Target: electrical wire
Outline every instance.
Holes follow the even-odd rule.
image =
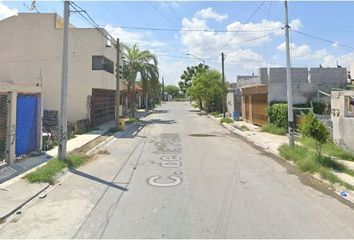
[[[261,32],[279,30],[283,28],[271,28],[267,29],[251,30],[232,30],[234,31],[227,30],[223,30],[203,29],[184,29],[164,28],[144,27],[129,26],[115,25],[109,25],[113,27],[118,27],[124,29],[143,30],[159,31],[174,32],[206,32],[225,33],[239,33],[237,32],[244,33],[248,33]],[[106,26],[104,25],[98,25],[101,27]]]
[[[103,37],[113,45],[115,46],[116,45],[115,41],[112,40],[112,37],[107,36],[110,35],[105,31],[103,32],[102,28],[101,28],[87,12],[87,11],[80,7],[80,6],[73,2],[70,2],[70,6],[76,11],[72,11],[79,14],[82,19],[86,21],[89,25],[93,26]]]
[[[345,44],[339,43],[336,41],[331,40],[327,39],[317,36],[310,34],[300,31],[292,29],[291,31],[302,35],[307,37],[319,40],[325,42],[332,44],[336,44],[336,45],[351,49],[354,49],[354,47],[352,46],[347,45]]]
[[[263,5],[265,2],[266,1],[262,1],[262,3],[256,8],[254,12],[250,15],[245,23],[239,31],[236,31],[236,32],[228,41],[221,49],[219,52],[223,51],[225,47],[229,45],[229,44],[242,30],[245,26],[245,25],[249,23],[249,22],[258,11]]]

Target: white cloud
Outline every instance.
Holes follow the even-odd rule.
[[[336,42],[330,45],[333,47],[338,47],[339,46],[338,42]]]
[[[18,14],[18,10],[16,9],[11,9],[4,4],[0,1],[0,20],[2,20],[11,16],[16,15]]]
[[[165,84],[169,84],[176,85],[180,80],[180,74],[184,71],[187,66],[185,62],[183,61],[178,61],[172,62],[167,59],[169,58],[159,57],[159,66],[160,76],[164,77]]]
[[[103,28],[115,38],[119,37],[120,41],[125,42],[130,44],[134,44],[136,43],[140,45],[141,47],[146,48],[157,48],[165,46],[166,44],[160,41],[155,40],[150,38],[153,36],[150,32],[143,32],[145,33],[137,32],[133,32],[127,31],[119,27],[116,27],[111,25],[107,25]]]
[[[228,32],[213,32],[211,27],[209,27],[205,19],[202,19],[197,17],[185,18],[182,21],[182,30],[205,29],[210,31],[203,32],[185,31],[181,32],[181,42],[186,47],[186,51],[190,53],[206,60],[209,65],[211,61],[217,61],[221,50],[227,53],[229,57],[229,64],[231,64],[239,70],[244,70],[249,72],[250,69],[255,69],[265,64],[263,58],[252,49],[254,47],[261,46],[266,42],[270,41],[274,37],[279,36],[283,34],[282,28],[284,24],[278,21],[273,21],[263,20],[259,22],[248,23],[246,24],[236,21],[235,21],[225,27]],[[301,26],[301,22],[298,18],[290,22],[293,29],[299,29]],[[269,31],[264,30],[277,29],[277,31],[273,31],[274,35],[269,35]],[[236,34],[237,31],[241,31],[240,32]]]
[[[337,60],[338,62],[338,64],[344,67],[350,68],[348,67],[354,66],[354,52],[352,52],[350,53],[338,56],[328,55],[323,59],[323,65],[327,67],[335,67],[337,64]]]
[[[290,49],[291,57],[300,60],[316,60],[323,61],[324,58],[329,55],[327,51],[327,50],[324,49],[313,51],[310,46],[306,44],[298,45],[291,43],[290,45]],[[283,43],[277,46],[277,49],[281,51],[285,52],[285,42],[283,42]]]
[[[253,70],[258,67],[260,67],[265,64],[264,60],[263,60],[262,56],[250,49],[239,49],[237,50],[227,54],[226,57],[225,62],[228,64],[237,65],[243,68],[243,70]]]
[[[219,22],[223,21],[223,20],[227,19],[228,15],[226,14],[223,15],[219,14],[210,7],[209,8],[203,9],[196,12],[196,16],[199,17],[206,19],[213,19]]]

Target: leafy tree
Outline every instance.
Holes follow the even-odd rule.
[[[316,142],[316,150],[319,157],[321,156],[322,145],[326,143],[328,141],[330,133],[329,132],[326,128],[323,123],[318,120],[313,113],[308,113],[310,114],[305,115],[300,125],[300,131],[302,135],[308,137],[313,138]]]
[[[132,46],[127,45],[123,45],[124,65],[124,76],[128,81],[128,92],[130,100],[130,117],[134,117],[135,113],[135,105],[136,101],[135,90],[135,85],[138,74],[141,76],[143,84],[144,91],[146,96],[148,92],[147,89],[148,85],[148,81],[154,78],[158,77],[158,70],[157,63],[158,65],[157,57],[152,53],[148,50],[141,50],[136,44]]]
[[[222,84],[222,80],[220,72],[213,70],[206,70],[199,73],[192,79],[192,83],[188,90],[188,94],[193,98],[198,101],[199,106],[202,108],[202,103],[205,103],[206,110],[210,112],[215,111],[221,111],[222,107],[222,99],[223,94],[226,90],[226,86]]]
[[[165,87],[165,91],[174,98],[177,96],[180,90],[179,87],[178,87],[174,85],[168,85],[166,86]]]
[[[203,64],[199,64],[199,65],[188,67],[183,72],[180,78],[181,78],[181,81],[178,83],[181,91],[185,94],[190,86],[192,85],[192,80],[196,75],[209,69],[209,66]]]

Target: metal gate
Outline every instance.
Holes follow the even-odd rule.
[[[268,119],[266,111],[268,104],[267,105],[268,101],[267,96],[266,94],[255,94],[257,95],[252,95],[252,120],[253,124],[262,126],[268,123]]]
[[[16,122],[16,156],[19,156],[31,153],[32,151],[36,151],[38,148],[38,127],[39,122],[38,121],[38,96],[36,95],[19,94],[17,97]]]
[[[8,93],[1,93],[0,91],[0,164],[6,160],[7,154],[7,137],[8,129],[7,131],[8,123],[8,106],[9,104]]]
[[[92,126],[97,126],[104,123],[115,119],[115,91],[113,90],[99,89],[92,89],[91,108],[91,122]]]

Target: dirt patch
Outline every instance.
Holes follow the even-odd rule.
[[[108,136],[102,135],[81,147],[76,149],[71,153],[76,154],[84,154],[98,145],[104,141],[108,138],[110,137]]]

